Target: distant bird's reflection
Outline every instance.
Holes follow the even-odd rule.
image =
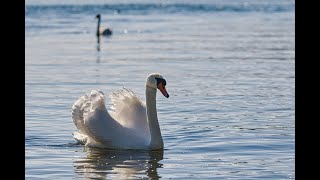
[[[136,179],[138,178],[159,179],[160,177],[157,171],[157,169],[162,167],[162,164],[158,162],[163,159],[163,150],[151,151],[120,150],[108,150],[96,148],[84,148],[88,156],[74,160],[75,173],[82,179],[104,179],[108,178],[115,179]]]
[[[97,50],[99,53],[100,49],[100,37],[98,35],[97,40]]]
[[[96,45],[97,49],[97,61],[95,62],[100,63],[100,38],[98,35],[97,40],[97,47]]]

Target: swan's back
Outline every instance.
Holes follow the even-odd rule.
[[[101,31],[101,33],[102,35],[107,36],[111,36],[112,34],[112,30],[108,28]]]

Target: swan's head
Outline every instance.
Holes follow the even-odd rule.
[[[96,18],[100,19],[102,17],[100,16],[102,15],[98,14],[97,13]]]
[[[168,98],[169,96],[169,95],[166,90],[165,85],[166,87],[166,81],[160,74],[156,73],[153,73],[149,75],[146,82],[146,86],[156,89],[159,89],[164,96]]]

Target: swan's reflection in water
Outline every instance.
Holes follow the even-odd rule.
[[[156,179],[160,178],[157,169],[162,167],[162,164],[158,162],[163,159],[163,150],[151,151],[144,151],[122,150],[108,150],[96,148],[85,148],[86,154],[87,152],[87,157],[78,159],[74,161],[75,173],[83,179],[148,179]]]
[[[100,50],[100,37],[97,37],[97,47],[96,45],[97,48],[98,53]]]
[[[97,52],[97,61],[95,62],[100,63],[100,38],[98,35],[97,40],[97,46],[96,44]]]

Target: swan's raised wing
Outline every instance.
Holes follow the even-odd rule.
[[[145,135],[150,135],[147,133],[150,133],[148,124],[147,119],[146,110],[146,106],[144,102],[135,94],[129,89],[125,88],[120,89],[114,92],[109,96],[111,99],[111,109],[110,113],[112,117],[122,125],[129,128],[133,128],[138,130],[138,131],[146,133]]]
[[[86,95],[79,98],[74,104],[72,108],[72,115],[73,121],[76,126],[82,134],[89,136],[93,140],[99,143],[108,144],[111,140],[117,136],[121,135],[121,131],[123,128],[123,126],[113,119],[110,115],[106,109],[105,104],[105,97],[103,92],[94,90],[89,94],[91,95]]]

